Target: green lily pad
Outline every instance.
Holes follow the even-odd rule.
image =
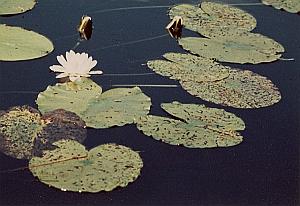
[[[0,61],[15,61],[33,59],[45,56],[52,52],[54,48],[52,42],[47,38],[35,32],[26,30],[22,28],[18,27],[14,27],[1,24],[0,25]]]
[[[2,112],[0,116],[0,150],[7,155],[20,159],[29,159],[34,155],[32,154],[39,155],[42,149],[48,149],[53,147],[52,142],[62,139],[73,139],[82,142],[86,137],[86,131],[84,122],[75,114],[67,111],[59,110],[54,111],[43,116],[40,115],[39,111],[29,106],[13,107],[6,112]]]
[[[94,98],[100,95],[102,91],[101,87],[90,79],[86,78],[81,78],[81,82],[76,82],[58,83],[54,86],[48,86],[46,90],[40,93],[37,98],[36,102],[38,105],[39,110],[43,113],[57,109],[64,109],[75,113],[80,116],[81,113],[87,109],[88,104],[89,100]]]
[[[88,127],[99,128],[106,128],[114,126],[121,126],[127,124],[134,123],[136,119],[149,113],[151,104],[151,99],[142,92],[140,88],[136,87],[132,88],[118,88],[109,90],[105,92],[97,98],[89,100],[88,108],[85,111],[81,113],[81,116],[86,123]]]
[[[230,31],[242,30],[243,31],[252,31],[256,26],[256,20],[253,16],[246,12],[240,9],[227,5],[218,3],[210,2],[202,2],[200,6],[201,7],[188,4],[183,4],[177,5],[171,8],[169,14],[172,19],[176,16],[180,16],[183,18],[184,26],[188,29],[195,31],[207,37],[215,36]]]
[[[233,114],[221,109],[209,108],[204,105],[186,104],[182,104],[178,102],[174,102],[172,103],[166,103],[162,104],[162,108],[166,111],[179,119],[179,120],[164,117],[148,115],[148,116],[141,117],[137,124],[137,128],[142,131],[145,135],[150,136],[157,140],[159,140],[172,145],[182,145],[191,148],[202,148],[225,147],[233,146],[242,142],[243,138],[237,131],[246,129],[244,122]]]
[[[210,58],[214,58],[219,61],[223,62],[242,63],[240,64],[249,63],[256,64],[266,62],[271,62],[276,60],[280,58],[281,54],[284,50],[283,46],[277,42],[260,34],[250,33],[241,33],[237,35],[231,35],[219,37],[214,37],[209,39],[205,38],[189,37],[180,39],[179,43],[184,49],[201,56]]]
[[[167,53],[163,56],[170,61],[160,60],[152,60],[147,62],[147,66],[160,75],[167,76],[173,79],[184,81],[202,82],[205,81],[214,81],[223,79],[229,76],[228,68],[215,62],[214,60],[189,54],[171,53]]]
[[[32,9],[35,6],[36,2],[35,0],[0,0],[0,15],[7,15],[23,13],[27,11]]]
[[[107,144],[101,145],[89,151],[87,151],[83,145],[75,141],[69,140],[62,140],[53,144],[58,147],[53,150],[44,151],[43,157],[33,157],[29,163],[29,168],[33,175],[39,178],[40,181],[48,185],[63,190],[61,191],[89,192],[110,191],[118,187],[125,187],[131,182],[135,181],[139,175],[143,164],[142,160],[138,153],[124,146],[113,144]]]
[[[288,12],[293,13],[299,13],[300,11],[300,1],[298,0],[262,0],[262,4],[263,3],[266,5],[270,5],[277,9],[282,9]]]
[[[265,77],[259,75],[250,71],[246,70],[231,69],[229,77],[225,79],[219,81],[213,82],[204,82],[200,83],[194,82],[181,82],[182,87],[189,92],[189,93],[207,101],[213,102],[214,103],[237,108],[255,108],[266,107],[274,104],[280,101],[281,95],[276,86],[269,80]]]

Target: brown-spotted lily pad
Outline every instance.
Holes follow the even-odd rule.
[[[300,13],[300,1],[298,0],[262,0],[262,4],[263,3],[266,5],[270,5],[277,9],[282,9],[288,12],[293,13]]]

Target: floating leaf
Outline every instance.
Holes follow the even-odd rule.
[[[120,126],[131,123],[135,122],[135,120],[141,116],[147,115],[150,109],[151,103],[151,99],[142,92],[137,86],[133,88],[118,88],[109,90],[105,92],[97,98],[90,100],[87,110],[82,113],[81,116],[88,126],[96,128],[107,128],[113,126]]]
[[[280,58],[281,54],[284,50],[283,46],[271,39],[259,34],[249,33],[241,33],[238,35],[233,35],[225,36],[214,38],[203,38],[191,37],[183,38],[179,40],[179,44],[185,49],[193,53],[201,56],[210,58],[214,58],[219,61],[223,62],[242,63],[240,64],[249,63],[255,64],[265,62],[271,62],[276,60]]]
[[[40,181],[46,184],[65,191],[86,192],[110,191],[118,187],[125,187],[131,182],[135,181],[139,175],[143,164],[142,160],[137,152],[132,151],[131,149],[124,146],[113,144],[107,144],[101,145],[89,151],[86,151],[84,146],[75,141],[67,140],[54,143],[57,147],[55,150],[45,151],[43,157],[33,157],[29,163],[29,168],[33,175],[39,178]]]
[[[147,62],[148,67],[155,71],[155,72],[164,76],[167,76],[173,79],[184,81],[202,82],[205,81],[214,81],[223,79],[229,76],[228,68],[215,62],[214,60],[189,54],[171,53],[167,53],[163,56],[170,61],[160,60],[153,60]]]
[[[35,6],[36,2],[35,0],[0,0],[0,15],[6,15],[22,13],[32,9]]]
[[[213,103],[220,104],[237,108],[255,108],[266,107],[274,104],[280,101],[281,97],[280,93],[275,85],[269,80],[265,77],[259,75],[250,71],[246,70],[231,69],[229,77],[225,79],[219,81],[213,82],[204,82],[200,83],[192,82],[181,82],[182,87],[186,90],[191,94]]]
[[[227,147],[236,145],[242,142],[242,136],[236,131],[245,129],[244,122],[233,114],[221,109],[211,108],[205,107],[204,105],[186,104],[182,104],[178,102],[174,102],[172,103],[165,103],[161,105],[163,109],[174,116],[180,119],[179,120],[163,117],[149,115],[147,116],[141,117],[137,124],[138,129],[142,131],[145,135],[152,136],[154,139],[159,140],[172,145],[182,145],[186,147],[193,148]]]
[[[40,93],[39,94],[36,102],[38,105],[39,110],[43,113],[57,109],[63,109],[74,112],[78,115],[85,111],[88,105],[89,100],[94,98],[100,95],[102,91],[101,87],[90,79],[86,78],[81,78],[81,81],[77,82],[58,83],[54,86],[48,86],[46,90]]]
[[[0,116],[0,150],[7,155],[20,159],[29,159],[34,154],[40,154],[41,150],[51,148],[53,142],[62,139],[74,139],[82,142],[86,137],[86,131],[84,122],[78,118],[78,116],[73,113],[61,110],[54,111],[50,113],[45,114],[45,116],[41,116],[37,110],[28,106],[17,107],[10,108],[7,112],[2,112]]]
[[[240,9],[227,5],[217,3],[209,2],[202,2],[200,7],[187,4],[182,4],[172,7],[169,13],[171,19],[175,16],[181,16],[184,21],[184,26],[189,29],[197,32],[207,37],[211,37],[225,32],[232,31],[240,30],[245,31],[249,31],[253,30],[256,26],[256,20],[253,16],[246,12]]]
[[[33,59],[45,56],[54,50],[52,42],[44,36],[41,35],[32,31],[29,31],[19,27],[14,27],[1,24],[0,25],[0,60],[5,61],[13,61]]]
[[[283,9],[291,13],[299,13],[300,11],[300,1],[298,0],[262,0],[262,4],[263,3],[266,5],[270,5],[277,9]]]

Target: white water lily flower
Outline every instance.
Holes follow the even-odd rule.
[[[63,55],[57,56],[57,60],[62,65],[54,65],[50,66],[50,70],[54,71],[55,72],[62,72],[62,74],[57,75],[56,78],[60,78],[69,77],[69,79],[73,82],[80,79],[80,77],[90,77],[90,75],[95,74],[102,74],[103,72],[99,70],[97,71],[89,71],[96,66],[97,62],[97,61],[92,59],[92,57],[88,57],[88,53],[76,53],[72,50],[68,51],[70,52],[66,52],[66,60]]]

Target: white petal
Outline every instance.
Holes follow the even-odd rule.
[[[89,68],[91,69],[95,67],[97,63],[97,62],[98,61],[94,60],[90,63]]]
[[[69,74],[67,73],[62,73],[58,75],[57,74],[56,78],[63,78],[69,76]]]
[[[65,71],[64,67],[63,67],[59,65],[53,65],[49,67],[49,69],[55,72],[64,72]]]
[[[90,71],[89,74],[103,74],[103,71],[98,70],[96,71]]]
[[[75,55],[74,51],[70,50],[70,52],[66,52],[66,58],[67,62],[72,62],[73,58]]]
[[[78,79],[80,79],[80,76],[70,76],[69,79],[73,82],[77,80]]]
[[[61,56],[57,56],[57,59],[60,64],[64,67],[68,66],[67,65],[67,62],[64,57],[63,55],[59,55]]]

